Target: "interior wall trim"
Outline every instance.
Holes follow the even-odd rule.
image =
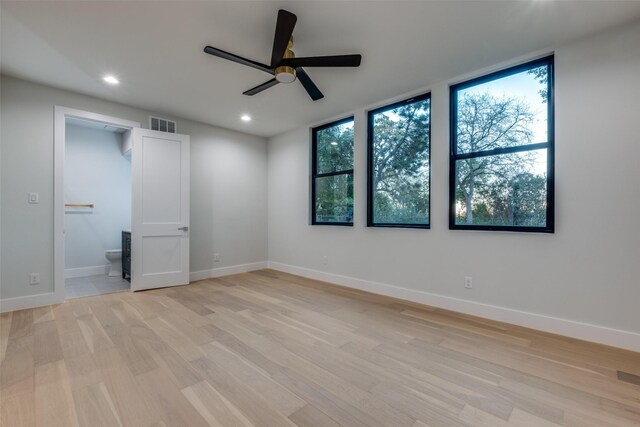
[[[236,274],[268,268],[268,261],[263,261],[261,262],[249,263],[211,269],[205,270],[194,271],[190,273],[190,282]]]
[[[523,311],[487,304],[376,282],[270,261],[267,266],[272,269],[368,292],[400,299],[457,312],[489,319],[587,341],[640,352],[640,333],[622,330]]]
[[[0,313],[33,308],[56,304],[64,302],[64,299],[61,300],[58,294],[54,292],[46,293],[12,298],[0,299]]]
[[[72,278],[87,277],[97,275],[102,275],[107,274],[110,266],[109,264],[94,266],[74,268],[64,269],[64,278],[67,279]]]

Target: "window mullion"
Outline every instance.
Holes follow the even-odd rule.
[[[353,174],[353,168],[348,170],[337,171],[318,174],[315,175],[314,178],[318,178],[334,176],[340,175]]]
[[[461,153],[454,155],[454,160],[460,160],[472,158],[485,157],[499,155],[510,154],[519,152],[539,150],[540,149],[545,149],[549,147],[548,141],[543,143],[539,143],[508,147],[499,148],[491,150],[484,151],[480,151],[465,153]]]

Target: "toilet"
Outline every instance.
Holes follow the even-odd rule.
[[[105,257],[109,262],[109,266],[108,277],[122,276],[122,249],[113,249],[105,251]]]

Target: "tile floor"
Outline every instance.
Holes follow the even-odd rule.
[[[71,299],[75,298],[105,294],[122,291],[130,289],[130,283],[119,276],[113,277],[109,277],[106,275],[99,275],[95,276],[65,279],[65,299]]]

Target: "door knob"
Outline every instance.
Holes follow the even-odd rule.
[[[184,227],[179,227],[178,230],[185,231],[185,232],[189,230],[189,227],[187,226],[182,226]]]

